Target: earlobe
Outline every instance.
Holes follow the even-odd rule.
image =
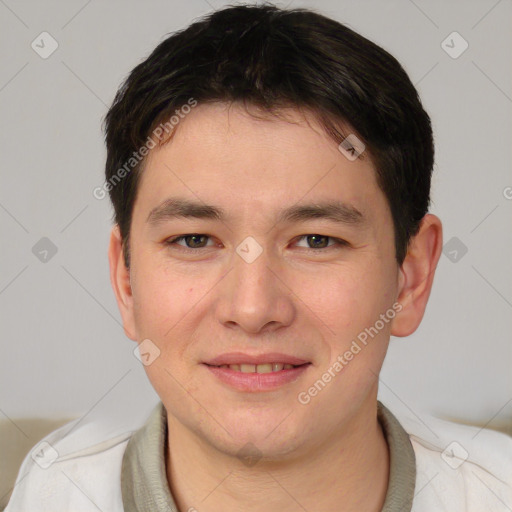
[[[110,280],[123,321],[123,327],[126,335],[133,340],[137,340],[133,313],[134,312],[130,270],[126,268],[123,255],[123,249],[122,238],[117,224],[112,228],[108,253],[110,269]]]
[[[440,220],[436,215],[428,214],[422,219],[417,235],[411,239],[406,257],[399,271],[398,294],[397,302],[402,305],[402,309],[393,322],[391,334],[400,337],[407,336],[413,333],[418,327],[423,317],[432,287],[435,272],[442,249],[442,225]]]

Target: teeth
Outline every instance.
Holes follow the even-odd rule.
[[[239,371],[243,373],[269,373],[283,370],[291,369],[295,366],[290,364],[276,363],[266,363],[264,364],[255,365],[253,364],[233,364],[229,365],[225,364],[220,366],[220,368],[228,368],[235,371]]]
[[[274,364],[270,363],[265,364],[257,365],[256,369],[257,373],[270,373],[274,371],[279,371],[280,369],[278,364],[275,364],[276,369],[274,369]]]

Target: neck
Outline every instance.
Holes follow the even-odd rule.
[[[196,509],[202,511],[261,511],[263,501],[268,511],[290,512],[319,510],[330,512],[380,511],[386,496],[389,474],[389,456],[387,443],[377,418],[376,396],[371,396],[360,408],[357,413],[347,424],[292,460],[268,461],[264,457],[253,465],[245,465],[236,457],[217,450],[172,417],[168,417],[168,440],[166,458],[167,477],[172,494],[180,511],[184,512]]]

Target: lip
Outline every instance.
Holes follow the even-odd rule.
[[[296,366],[311,362],[294,356],[281,353],[269,353],[257,355],[251,355],[240,352],[224,353],[203,363],[210,366],[218,366],[226,364],[228,365],[233,364],[252,364],[256,365],[260,364],[273,363],[291,364]]]
[[[223,383],[239,391],[246,392],[255,392],[272,391],[284,385],[295,381],[303,375],[312,364],[308,363],[297,366],[291,369],[284,369],[279,371],[267,373],[245,373],[227,368],[222,368],[204,363],[202,365]]]

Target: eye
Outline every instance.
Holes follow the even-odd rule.
[[[183,235],[170,239],[165,242],[168,245],[178,245],[182,246],[183,245],[176,243],[184,240],[185,244],[185,249],[196,249],[205,247],[204,243],[205,239],[209,239],[208,235],[200,234],[186,234],[188,235]]]
[[[305,248],[315,251],[319,249],[323,249],[331,247],[336,245],[341,246],[348,246],[347,242],[341,239],[319,234],[310,234],[306,235],[302,235],[297,239],[300,240],[306,239],[306,243],[313,245]],[[327,242],[330,238],[334,243],[329,246]]]

